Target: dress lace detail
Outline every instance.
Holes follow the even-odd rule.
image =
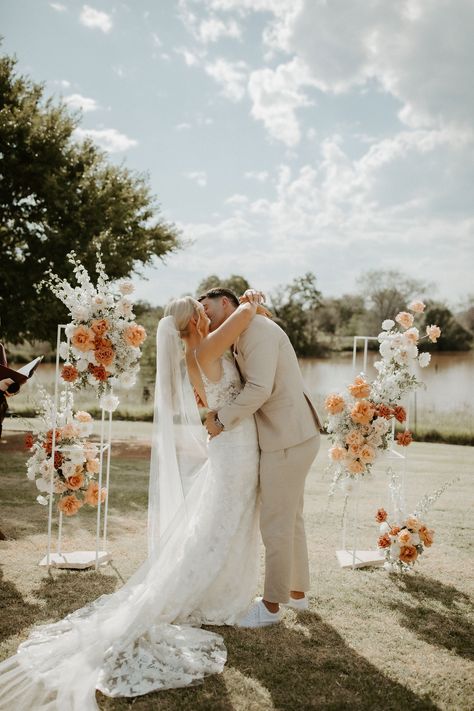
[[[258,562],[258,508],[257,495],[259,452],[254,419],[250,418],[209,441],[206,470],[200,480],[196,505],[183,530],[175,530],[157,557],[144,563],[125,586],[111,595],[105,595],[56,623],[35,628],[16,654],[0,664],[0,709],[20,711],[96,711],[95,690],[99,689],[107,695],[133,697],[155,690],[180,687],[195,683],[207,674],[221,672],[226,660],[226,649],[221,636],[198,627],[202,624],[212,625],[233,624],[243,614],[255,594]],[[242,389],[238,371],[231,360],[222,358],[222,379],[214,384],[202,374],[209,406],[216,409],[231,401]]]

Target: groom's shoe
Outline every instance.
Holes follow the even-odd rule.
[[[306,595],[302,598],[295,599],[290,596],[288,603],[281,603],[284,607],[293,609],[301,611],[302,610],[309,610],[309,601]]]
[[[260,598],[255,601],[241,620],[237,624],[238,627],[253,628],[268,626],[280,622],[281,618],[281,611],[274,613],[270,612]]]

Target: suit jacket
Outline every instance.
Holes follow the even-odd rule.
[[[232,429],[243,419],[254,414],[257,426],[260,449],[264,451],[274,451],[295,446],[314,436],[322,427],[318,414],[306,391],[295,352],[288,337],[282,329],[269,318],[257,314],[239,338],[234,348],[234,355],[245,382],[244,388],[231,404],[225,406],[219,410],[218,417],[226,429]]]

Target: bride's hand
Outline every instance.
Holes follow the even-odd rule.
[[[258,290],[251,289],[247,289],[244,293],[239,299],[240,303],[248,302],[252,304],[256,304],[259,305],[265,302],[265,297],[264,293]]]

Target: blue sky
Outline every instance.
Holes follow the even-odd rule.
[[[200,279],[212,273],[225,277],[237,272],[268,292],[311,269],[324,295],[339,295],[356,290],[356,279],[363,270],[394,268],[436,284],[433,296],[455,305],[473,289],[474,86],[471,71],[474,50],[468,28],[474,27],[474,5],[471,0],[401,0],[395,4],[382,0],[142,0],[137,2],[18,0],[1,0],[0,33],[4,36],[3,51],[17,54],[20,70],[45,83],[47,92],[84,111],[78,139],[87,134],[110,153],[110,159],[149,174],[152,189],[161,204],[164,217],[178,224],[190,246],[136,279],[137,296],[158,304],[195,289]]]

